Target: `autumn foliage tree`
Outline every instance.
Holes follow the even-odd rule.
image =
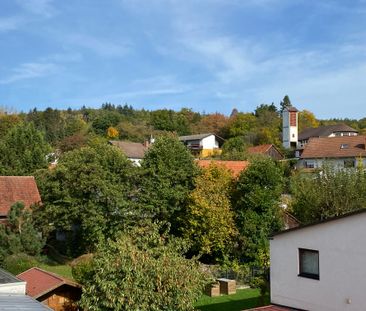
[[[221,257],[229,252],[237,232],[236,226],[234,220],[234,215],[231,206],[230,197],[232,189],[232,173],[224,167],[218,166],[213,163],[207,168],[202,170],[202,172],[195,180],[195,188],[189,197],[189,203],[184,214],[184,218],[185,227],[183,227],[183,236],[190,239],[193,244],[193,250],[197,253]]]

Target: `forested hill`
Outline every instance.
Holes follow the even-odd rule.
[[[84,107],[78,110],[59,110],[48,108],[44,111],[32,110],[28,113],[12,114],[0,111],[0,137],[4,137],[14,126],[24,123],[33,123],[36,129],[44,133],[46,141],[53,147],[65,152],[82,146],[92,137],[102,137],[106,139],[118,139],[136,142],[142,142],[152,136],[158,136],[165,131],[174,132],[178,135],[185,135],[201,133],[214,133],[226,139],[224,150],[242,150],[245,146],[271,143],[281,147],[281,115],[280,110],[273,103],[269,105],[265,104],[258,106],[254,112],[241,112],[234,108],[230,116],[217,113],[208,114],[196,112],[191,109],[184,108],[179,111],[164,109],[149,111],[143,109],[139,110],[127,105],[123,106],[105,103],[98,110]],[[347,124],[363,133],[366,132],[366,117],[359,120],[341,119],[317,120],[314,114],[305,110],[300,112],[299,117],[300,132],[305,127],[314,127],[342,122]]]

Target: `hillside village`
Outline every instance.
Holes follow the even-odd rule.
[[[118,106],[108,103],[97,109],[84,107],[79,110],[34,109],[27,113],[10,113],[3,111],[0,115],[0,269],[0,311],[9,305],[33,303],[35,311],[47,307],[55,310],[208,310],[206,302],[238,295],[242,310],[362,310],[365,285],[363,267],[364,251],[356,246],[363,243],[363,225],[366,197],[366,120],[318,120],[312,112],[296,109],[286,94],[279,106],[262,104],[253,112],[232,111],[231,115],[198,113],[190,109],[174,110],[138,110],[128,105]],[[219,310],[231,310],[230,302],[226,301]]]

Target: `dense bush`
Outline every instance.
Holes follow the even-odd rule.
[[[177,311],[194,310],[193,304],[201,295],[204,287],[209,281],[198,265],[197,261],[186,259],[182,254],[184,248],[180,242],[159,234],[159,228],[155,224],[133,228],[128,233],[123,233],[114,241],[110,240],[100,244],[93,258],[93,272],[85,283],[81,303],[83,307],[91,311],[101,310],[106,311],[111,310],[168,311]]]
[[[15,275],[16,275],[29,269],[38,265],[38,262],[36,258],[23,253],[17,253],[19,254],[14,254],[6,257],[2,263],[2,267],[9,272]]]

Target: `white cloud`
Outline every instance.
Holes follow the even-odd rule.
[[[30,63],[24,63],[17,67],[13,69],[11,74],[4,78],[0,79],[0,84],[9,84],[20,80],[36,78],[47,76],[54,73],[58,71],[58,66],[53,63],[40,63],[32,62]]]

